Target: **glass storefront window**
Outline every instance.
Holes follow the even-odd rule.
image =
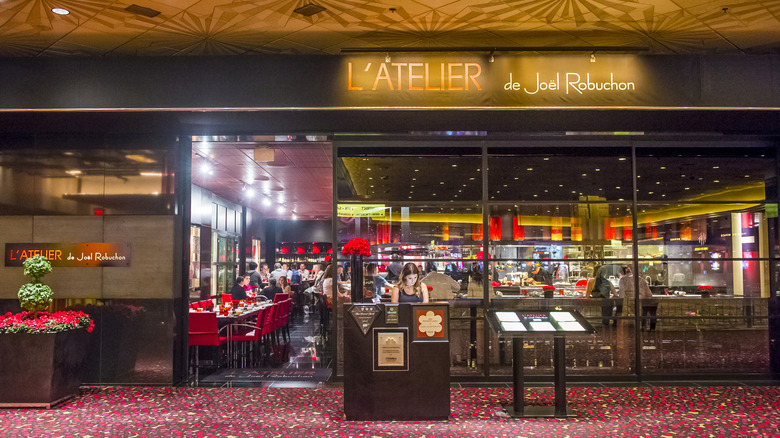
[[[553,142],[487,145],[487,167],[482,169],[481,145],[469,154],[451,156],[458,148],[429,154],[405,146],[370,149],[350,148],[339,149],[338,247],[354,236],[368,239],[372,247],[372,261],[386,264],[394,254],[423,266],[430,261],[460,277],[463,297],[473,299],[473,309],[456,299],[451,307],[453,374],[510,375],[512,342],[498,339],[484,327],[484,297],[491,307],[519,310],[540,310],[552,305],[579,310],[600,332],[572,342],[566,365],[574,374],[593,375],[631,374],[641,370],[651,374],[724,370],[723,365],[704,360],[689,347],[743,352],[752,357],[750,370],[767,370],[766,333],[773,223],[776,219],[775,151],[755,146],[711,148],[683,146],[644,147],[633,141],[604,143],[588,140],[571,147]],[[528,374],[551,373],[551,341],[525,341]],[[600,268],[617,293],[609,299],[585,299],[587,286]],[[636,272],[639,282],[647,282],[652,298],[637,299],[639,291],[619,291],[624,267]],[[537,264],[550,273],[550,291],[527,281]],[[742,335],[763,344],[746,349],[734,343]],[[362,216],[353,213],[360,209],[376,211]],[[480,187],[486,177],[488,189],[483,195]],[[610,327],[601,327],[607,317]]]
[[[174,180],[172,150],[167,140],[155,139],[136,139],[129,137],[81,137],[77,138],[41,136],[21,153],[13,148],[0,151],[0,177],[6,190],[0,196],[0,214],[17,215],[21,214],[58,215],[111,215],[170,214],[173,208]]]
[[[340,147],[339,152],[337,182],[339,202],[356,201],[367,203],[379,200],[386,202],[404,202],[410,204],[421,201],[447,202],[474,201],[481,200],[482,176],[480,149],[471,147],[456,148],[426,147],[379,147],[355,146],[353,147]]]
[[[775,167],[774,150],[762,147],[718,148],[706,145],[709,147],[637,148],[637,197],[639,201],[677,202],[762,201],[766,200],[766,191],[775,189]]]
[[[372,217],[354,217],[351,208],[360,208],[362,204],[352,203],[339,203],[344,213],[338,219],[338,239],[340,247],[351,238],[360,237],[368,240],[372,250],[372,259],[379,261],[388,261],[394,253],[405,257],[427,260],[461,259],[476,254],[481,243],[481,238],[474,230],[481,227],[482,211],[478,204],[448,203],[443,206],[440,204],[412,205],[400,203],[387,203],[377,209],[376,213],[371,213]]]
[[[631,201],[632,175],[631,152],[630,148],[611,147],[607,148],[597,144],[579,148],[561,147],[540,144],[534,147],[521,148],[515,147],[488,147],[488,197],[489,201],[533,202],[546,201],[580,201],[584,199],[592,201]]]

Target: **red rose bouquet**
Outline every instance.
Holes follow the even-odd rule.
[[[370,256],[371,254],[369,244],[366,239],[358,238],[353,238],[348,241],[342,248],[342,254],[347,255]]]

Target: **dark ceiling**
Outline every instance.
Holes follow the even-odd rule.
[[[677,54],[720,53],[746,54],[759,53],[777,53],[780,48],[780,2],[773,0],[756,1],[704,0],[438,0],[431,1],[263,0],[240,1],[222,0],[89,0],[5,0],[0,3],[0,57],[78,56],[173,56],[188,55],[339,54],[344,49],[399,49],[465,47],[540,47],[549,48],[579,46],[639,47],[651,53]],[[57,15],[52,11],[56,8],[67,10],[68,15]]]

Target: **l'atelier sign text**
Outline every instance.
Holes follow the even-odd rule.
[[[540,92],[564,90],[566,94],[572,94],[576,93],[581,94],[594,91],[631,91],[635,90],[635,82],[617,82],[614,78],[614,73],[610,73],[609,80],[599,81],[591,78],[590,73],[586,73],[584,76],[579,73],[573,72],[568,72],[564,74],[564,81],[562,85],[561,80],[561,73],[557,72],[554,76],[542,77],[538,71],[536,74],[536,80],[525,86],[513,80],[513,74],[509,73],[509,81],[504,84],[504,90],[511,91],[522,91],[528,94],[534,95]]]
[[[348,62],[348,91],[370,90],[374,91],[381,90],[398,91],[402,90],[423,91],[456,91],[483,90],[478,78],[482,73],[482,66],[478,63],[471,62],[441,63],[414,62],[396,63],[375,63],[369,62],[363,67],[361,77],[367,79],[366,83],[358,83],[353,72],[355,68],[352,62]]]
[[[5,248],[5,266],[23,266],[23,262],[28,258],[39,255],[44,257],[55,267],[124,267],[129,266],[129,251],[127,245],[119,243],[75,243],[71,244],[55,243],[6,243]]]

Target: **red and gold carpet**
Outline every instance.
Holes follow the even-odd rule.
[[[768,386],[724,387],[575,387],[568,390],[569,405],[578,416],[565,419],[513,419],[497,414],[502,403],[511,403],[512,391],[508,388],[469,388],[452,390],[450,421],[414,422],[387,421],[375,422],[354,422],[343,420],[342,390],[333,388],[309,389],[114,387],[83,389],[80,397],[51,410],[19,409],[0,410],[0,437],[158,437],[162,436],[211,437],[303,437],[326,436],[375,437],[725,437],[759,436],[764,437],[780,437],[780,388]],[[527,404],[553,404],[553,389],[533,388],[526,390]]]

